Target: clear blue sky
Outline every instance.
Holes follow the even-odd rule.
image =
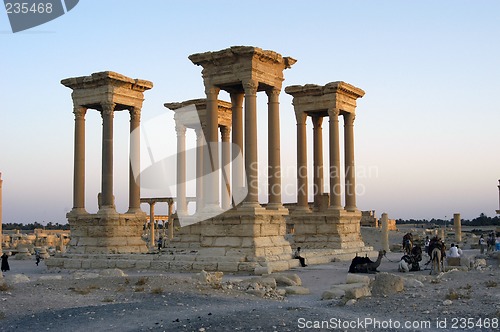
[[[358,197],[358,208],[388,213],[391,218],[443,218],[459,211],[464,218],[473,218],[483,212],[491,216],[498,207],[497,180],[500,176],[499,132],[500,116],[500,19],[500,1],[309,1],[144,1],[109,0],[105,1],[82,1],[69,13],[51,22],[24,32],[12,34],[5,11],[0,9],[0,92],[0,171],[4,180],[3,205],[3,222],[66,222],[65,214],[72,208],[73,126],[71,91],[60,84],[62,78],[88,75],[96,71],[112,70],[130,77],[151,80],[155,87],[146,93],[142,120],[147,121],[162,115],[173,117],[173,113],[163,107],[163,103],[204,97],[200,67],[194,65],[186,58],[193,53],[219,50],[235,45],[251,45],[296,58],[298,62],[286,72],[284,85],[345,81],[366,91],[365,97],[359,100],[355,125],[356,165],[366,174],[359,174],[357,181],[362,191]],[[90,212],[97,210],[96,196],[100,186],[100,154],[101,124],[98,112],[89,111],[87,118],[87,205]],[[121,113],[115,116],[115,192],[118,209],[123,212],[127,207],[127,173],[128,115]],[[282,162],[285,168],[284,185],[295,186],[295,174],[286,170],[296,164],[296,128],[291,98],[283,92],[281,96]],[[265,166],[267,162],[266,139],[265,94],[259,94],[259,159]],[[164,122],[165,132],[172,138],[165,146],[175,154],[175,131],[173,120]],[[162,195],[159,191],[143,190],[143,196]],[[309,122],[309,155],[312,151],[312,127]],[[294,195],[287,195],[283,200],[294,201]],[[194,145],[194,134],[187,139]],[[264,186],[261,199],[265,201]]]

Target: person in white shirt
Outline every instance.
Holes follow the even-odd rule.
[[[449,257],[460,257],[460,254],[458,249],[455,245],[455,244],[452,243],[450,248],[449,251]]]

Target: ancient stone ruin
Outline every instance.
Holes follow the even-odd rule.
[[[140,148],[139,135],[131,135],[130,154],[129,194],[129,210],[125,213],[118,213],[115,208],[113,190],[113,119],[116,112],[124,110],[130,111],[130,131],[139,130],[141,109],[144,98],[143,92],[153,87],[152,82],[136,79],[132,79],[113,72],[108,71],[96,73],[87,76],[65,79],[61,81],[63,85],[73,90],[72,95],[75,119],[74,180],[73,208],[67,215],[71,231],[71,240],[68,253],[79,254],[104,254],[137,253],[147,252],[147,248],[140,235],[147,216],[140,208],[140,182],[139,177],[134,177],[132,170],[133,166],[140,163]],[[101,192],[99,196],[99,211],[92,215],[85,210],[85,115],[88,109],[94,109],[100,112],[102,117],[102,175]]]
[[[284,79],[283,72],[295,63],[295,59],[255,47],[238,46],[215,52],[193,54],[188,58],[196,65],[201,66],[206,98],[164,105],[175,112],[177,138],[177,198],[143,198],[142,201],[150,204],[149,246],[154,248],[155,234],[154,203],[168,200],[170,241],[157,255],[140,255],[148,250],[141,236],[147,217],[140,209],[140,178],[131,171],[139,162],[139,135],[131,136],[131,168],[129,180],[129,210],[122,214],[116,211],[113,199],[113,118],[115,111],[129,110],[131,118],[130,131],[138,130],[144,91],[153,87],[151,82],[129,78],[113,72],[96,73],[89,76],[66,79],[61,83],[73,90],[75,121],[74,206],[67,216],[71,227],[71,240],[68,253],[50,259],[46,265],[68,268],[146,268],[150,269],[265,272],[286,270],[299,264],[298,260],[292,258],[292,247],[301,246],[310,264],[328,262],[334,259],[351,259],[356,253],[373,251],[371,247],[365,247],[360,234],[361,213],[356,206],[354,158],[354,124],[356,100],[364,95],[364,91],[344,82],[334,82],[324,85],[289,86],[284,90],[292,96],[297,122],[297,204],[291,212],[282,204],[281,183],[279,97]],[[102,189],[98,213],[90,214],[85,210],[84,195],[85,162],[84,157],[85,114],[88,108],[101,112],[103,118]],[[268,203],[262,205],[258,199],[258,137],[264,133],[257,133],[257,92],[263,92],[267,95],[268,137]],[[312,117],[314,129],[314,203],[311,210],[308,200],[306,117]],[[324,163],[322,159],[322,119],[329,117],[329,134],[330,167],[327,178],[330,182],[330,193],[324,193]],[[196,213],[188,214],[186,191],[186,167],[196,167]],[[345,164],[344,194],[346,206],[341,206],[339,115],[344,118]],[[186,164],[186,129],[195,129],[197,139],[195,165]],[[220,90],[229,92],[231,103],[218,100]],[[295,232],[292,238],[286,236],[287,222],[293,224]],[[174,225],[181,228],[173,234]],[[185,112],[190,106],[194,113]],[[175,200],[176,212],[171,211]]]

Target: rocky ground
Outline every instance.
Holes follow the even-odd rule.
[[[345,285],[349,262],[334,262],[330,264],[310,266],[267,277],[239,275],[202,275],[141,271],[111,271],[106,274],[98,271],[49,273],[43,265],[36,267],[34,261],[22,261],[10,260],[11,271],[5,273],[4,286],[0,287],[0,331],[16,331],[68,330],[75,331],[241,331],[358,330],[376,331],[500,330],[500,277],[499,260],[490,256],[480,256],[478,249],[465,249],[466,255],[478,258],[475,268],[469,271],[453,271],[431,277],[428,270],[402,274],[397,271],[397,262],[403,255],[399,252],[392,252],[382,259],[379,275],[370,275],[370,284],[361,282],[355,289],[341,294],[337,289],[353,287]],[[363,229],[364,241],[378,249],[379,237],[378,231]],[[391,232],[391,243],[399,243],[403,232]],[[383,278],[387,278],[382,288],[376,286]]]

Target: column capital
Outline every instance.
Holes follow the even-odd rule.
[[[345,113],[343,114],[344,118],[344,125],[347,126],[352,126],[354,125],[355,115],[354,113]]]
[[[140,120],[141,116],[141,108],[135,107],[134,107],[129,110],[130,114],[131,120]]]
[[[110,115],[113,116],[114,111],[116,104],[111,102],[103,102],[105,103],[101,103],[102,111],[102,116],[106,115]]]
[[[307,118],[307,114],[306,113],[302,111],[297,111],[296,109],[295,113],[297,124],[305,124]]]
[[[203,125],[202,126],[198,126],[195,128],[195,132],[197,139],[201,139],[201,138],[203,135],[205,129]]]
[[[205,94],[209,97],[215,94],[216,95],[215,99],[217,99],[217,95],[219,94],[220,90],[220,88],[216,86],[211,84],[212,83],[207,83],[205,86]]]
[[[331,119],[336,117],[337,117],[337,119],[340,114],[340,109],[336,108],[331,108],[329,109],[328,110],[328,114],[330,118]]]
[[[75,116],[75,119],[84,119],[87,111],[87,108],[83,107],[84,106],[75,105],[73,109],[73,112]]]
[[[246,80],[242,82],[243,88],[245,92],[246,95],[254,95],[257,93],[258,85],[258,81],[254,80]]]
[[[323,118],[322,116],[311,116],[312,120],[313,126],[316,131],[316,129],[320,129],[322,128]]]
[[[186,126],[182,124],[176,123],[175,128],[178,137],[179,136],[185,136],[186,132]]]
[[[268,99],[278,98],[281,91],[281,90],[275,87],[272,88],[265,91],[266,95],[270,98]]]
[[[230,136],[231,128],[226,126],[220,126],[220,128],[221,138],[223,142],[229,142]]]

